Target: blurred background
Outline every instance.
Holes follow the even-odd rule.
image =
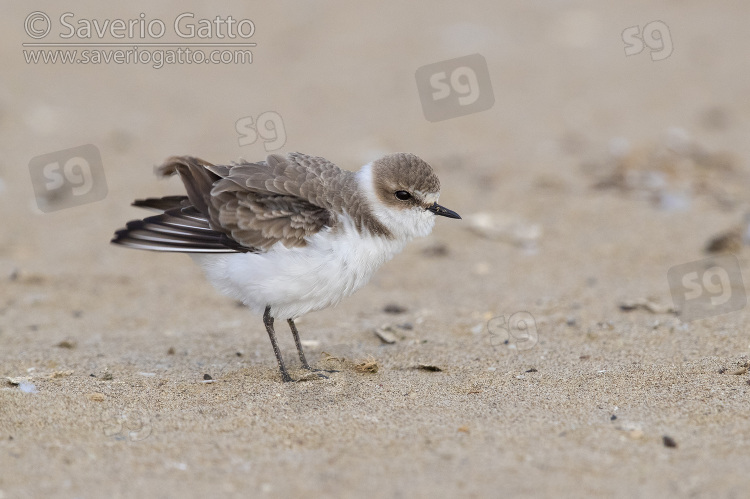
[[[36,10],[9,3],[3,18],[5,65],[0,92],[2,207],[7,216],[0,228],[0,260],[6,276],[19,268],[42,273],[111,273],[114,268],[150,276],[149,264],[178,273],[184,259],[122,251],[107,244],[113,230],[142,213],[128,206],[132,198],[181,193],[179,180],[156,181],[151,169],[172,154],[192,154],[217,163],[296,151],[325,157],[352,171],[385,153],[409,150],[433,164],[443,181],[442,202],[467,217],[465,223],[438,223],[437,244],[468,236],[467,228],[476,230],[449,279],[462,281],[456,304],[493,309],[517,299],[519,308],[542,296],[558,296],[591,278],[612,285],[613,295],[665,293],[667,268],[699,258],[708,240],[723,230],[737,230],[747,203],[748,111],[745,6],[727,3],[724,9],[695,2],[652,3],[548,2],[397,3],[389,5],[208,3],[103,5],[97,3],[43,4]],[[88,177],[70,158],[95,156]],[[80,63],[47,62],[67,49]],[[214,49],[226,62],[207,61]],[[192,48],[192,56],[174,54]]]
[[[336,3],[291,4],[208,3],[103,5],[98,3],[40,4],[38,9],[7,3],[2,21],[5,70],[0,91],[2,206],[9,219],[1,226],[3,258],[47,272],[80,260],[110,265],[124,256],[107,245],[108,233],[132,213],[125,206],[133,197],[177,192],[177,182],[155,182],[151,167],[173,154],[193,154],[214,162],[261,159],[270,152],[299,151],[328,158],[352,170],[384,153],[410,150],[434,165],[444,180],[443,201],[460,212],[503,211],[554,226],[558,217],[573,216],[559,199],[545,201],[562,191],[598,203],[591,185],[606,179],[613,161],[635,154],[635,170],[673,169],[624,186],[640,191],[665,187],[674,198],[663,202],[697,222],[691,165],[675,172],[673,167],[696,147],[708,154],[721,154],[719,166],[745,171],[747,154],[747,38],[743,3],[708,6],[701,2],[621,3],[543,1],[535,2],[407,3],[359,5]],[[69,50],[131,50],[145,51],[176,50],[179,46],[145,47],[147,43],[251,42],[252,63],[164,63],[96,63],[28,62],[58,48],[21,46],[30,43],[123,43],[127,46],[62,47]],[[435,121],[426,120],[415,75],[418,68],[480,53],[489,78],[483,95],[491,94],[492,102],[479,111]],[[100,153],[104,173],[93,180],[107,186],[95,202],[69,207],[69,200],[53,200],[50,213],[40,213],[29,169],[33,158],[91,143]],[[134,39],[97,36],[95,21],[104,29],[108,20],[137,21]],[[220,38],[228,27],[213,20],[228,17],[253,21],[241,26],[250,37]],[[683,155],[670,165],[644,165],[659,146]],[[212,22],[213,33],[180,39],[173,24],[184,13],[179,29],[184,34]],[[139,38],[140,30],[158,20],[166,29],[164,36]],[[24,27],[42,34],[47,20],[29,18],[36,9],[48,15],[49,35],[30,37]],[[278,129],[255,134],[253,123]],[[241,50],[222,47],[228,60]],[[458,87],[445,103],[461,93]]]

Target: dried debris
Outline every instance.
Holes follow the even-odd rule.
[[[466,217],[467,228],[478,235],[487,239],[505,242],[529,250],[536,250],[543,233],[542,225],[534,224],[509,214],[499,213],[477,212]]]
[[[45,379],[47,380],[58,379],[72,375],[75,372],[72,370],[66,370],[64,371],[55,371],[51,373],[45,374],[40,373],[27,376],[11,377],[6,377],[7,383],[8,383],[14,386],[19,386],[25,383],[30,385],[33,379]]]
[[[374,333],[383,343],[388,344],[392,344],[397,343],[398,339],[394,333],[393,327],[389,326],[382,326],[384,327],[374,329]]]
[[[22,383],[26,382],[30,382],[31,378],[30,376],[25,376],[27,377],[6,377],[7,383],[16,386],[20,385]]]
[[[68,349],[72,349],[76,348],[77,345],[75,341],[67,339],[62,341],[55,345],[56,347]]]
[[[746,212],[743,216],[742,222],[719,234],[711,238],[706,245],[705,251],[709,253],[737,253],[741,252],[743,245],[750,245],[750,212]]]
[[[377,361],[373,358],[368,358],[362,362],[356,363],[354,367],[355,371],[362,373],[377,373],[379,369],[379,365]]]
[[[669,314],[677,313],[673,306],[659,304],[651,299],[645,298],[640,298],[633,300],[625,300],[619,303],[620,309],[624,311],[632,311],[640,309],[656,314]]]
[[[738,375],[742,375],[747,374],[750,369],[750,361],[745,361],[739,363],[738,367],[732,370],[725,367],[720,368],[718,371],[719,374]]]
[[[711,238],[706,246],[705,251],[709,253],[737,253],[741,251],[742,247],[742,228],[734,228]]]
[[[610,141],[609,153],[605,159],[584,165],[584,169],[595,177],[593,187],[599,189],[611,189],[644,195],[658,208],[667,211],[683,211],[689,208],[696,196],[701,195],[710,197],[722,208],[733,208],[745,195],[746,175],[737,168],[737,159],[727,152],[712,152],[696,142],[685,129],[674,127],[667,130],[660,141],[640,147],[632,147],[626,138],[617,138]]]
[[[323,357],[322,362],[329,365],[333,362],[336,362],[338,368],[345,368],[352,369],[357,372],[364,373],[377,373],[379,370],[379,364],[377,360],[371,357],[358,361],[352,361],[342,357],[337,357],[332,355],[327,352],[322,352]]]
[[[443,369],[439,367],[434,365],[424,364],[418,364],[415,368],[415,369],[428,371],[433,372],[439,372],[443,371]]]

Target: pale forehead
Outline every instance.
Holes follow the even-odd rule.
[[[396,153],[381,158],[373,163],[373,173],[377,181],[407,189],[420,194],[424,197],[438,193],[440,189],[440,182],[429,164],[412,154],[408,153]]]

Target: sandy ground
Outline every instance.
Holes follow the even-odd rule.
[[[491,2],[433,4],[261,3],[97,5],[83,2],[22,4],[5,2],[0,22],[4,68],[0,81],[0,497],[293,497],[297,496],[456,497],[538,496],[543,497],[746,497],[750,486],[750,377],[744,368],[750,354],[749,311],[740,303],[727,313],[688,321],[673,311],[667,270],[704,259],[707,241],[726,230],[739,230],[723,248],[735,253],[745,280],[750,279],[750,260],[738,234],[749,204],[750,102],[747,98],[750,3],[737,2]],[[431,237],[414,242],[365,288],[337,307],[306,316],[298,324],[314,364],[339,370],[326,380],[281,384],[262,321],[212,289],[188,257],[126,250],[108,245],[111,232],[142,213],[128,205],[133,198],[180,193],[178,181],[156,181],[152,167],[172,154],[193,154],[215,162],[264,158],[268,139],[240,141],[236,123],[271,111],[282,117],[286,141],[276,152],[299,151],[326,157],[350,170],[387,152],[412,151],[432,164],[443,181],[442,203],[464,215],[464,221],[439,220]],[[256,23],[252,65],[26,64],[24,22],[33,9],[48,13],[53,27],[45,41],[61,42],[59,15],[72,12],[71,24],[83,19],[163,19],[168,29],[179,14],[192,11],[197,19],[230,15]],[[434,122],[425,119],[414,73],[422,66],[477,53],[485,57],[495,103],[487,110]],[[100,200],[74,206],[70,199],[42,195],[40,211],[30,173],[35,157],[88,144],[100,151],[105,179],[94,177]],[[673,47],[626,56],[623,30],[660,34]],[[520,311],[530,314],[528,334],[502,331]],[[295,359],[292,338],[280,327],[282,351],[291,364]],[[386,345],[372,331],[389,324],[396,343]],[[378,372],[364,372],[356,365],[375,361]],[[622,302],[637,300],[645,306],[623,311]]]

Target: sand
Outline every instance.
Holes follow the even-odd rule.
[[[750,487],[750,396],[748,308],[736,300],[750,276],[750,253],[742,241],[750,172],[747,4],[540,2],[459,3],[212,5],[169,2],[161,5],[6,4],[0,21],[4,70],[0,79],[0,402],[0,499],[23,497],[601,497],[745,497]],[[441,203],[465,216],[462,221],[439,219],[432,236],[414,242],[380,271],[369,285],[337,307],[305,316],[298,323],[310,362],[337,372],[324,379],[282,384],[261,319],[214,291],[187,256],[133,251],[109,245],[111,233],[142,213],[128,204],[135,198],[181,193],[178,180],[156,181],[151,168],[172,154],[193,154],[214,162],[264,158],[269,149],[321,155],[350,170],[387,152],[411,151],[431,163],[442,180]],[[163,19],[168,29],[180,13],[252,19],[256,27],[252,65],[26,64],[23,57],[24,21],[33,10],[45,11],[55,24],[47,40],[59,43],[59,15],[74,12],[71,19]],[[414,75],[419,67],[477,53],[486,59],[494,101],[487,110],[433,122],[425,119]],[[100,153],[106,184],[96,175],[96,199],[73,207],[75,198],[42,197],[40,210],[30,172],[40,156],[90,144]],[[728,242],[718,247],[736,261],[729,312],[710,306],[690,322],[674,305],[668,269],[689,263],[704,293],[719,280],[701,284],[708,242],[729,230]],[[626,55],[622,32],[637,25],[639,33],[655,20],[666,24],[673,51]],[[284,141],[250,136],[247,126],[269,110],[283,119]],[[295,376],[301,378],[291,335],[279,324],[281,349]],[[529,330],[501,329],[525,317]],[[385,326],[389,344],[374,333]],[[356,368],[373,361],[378,372]]]

